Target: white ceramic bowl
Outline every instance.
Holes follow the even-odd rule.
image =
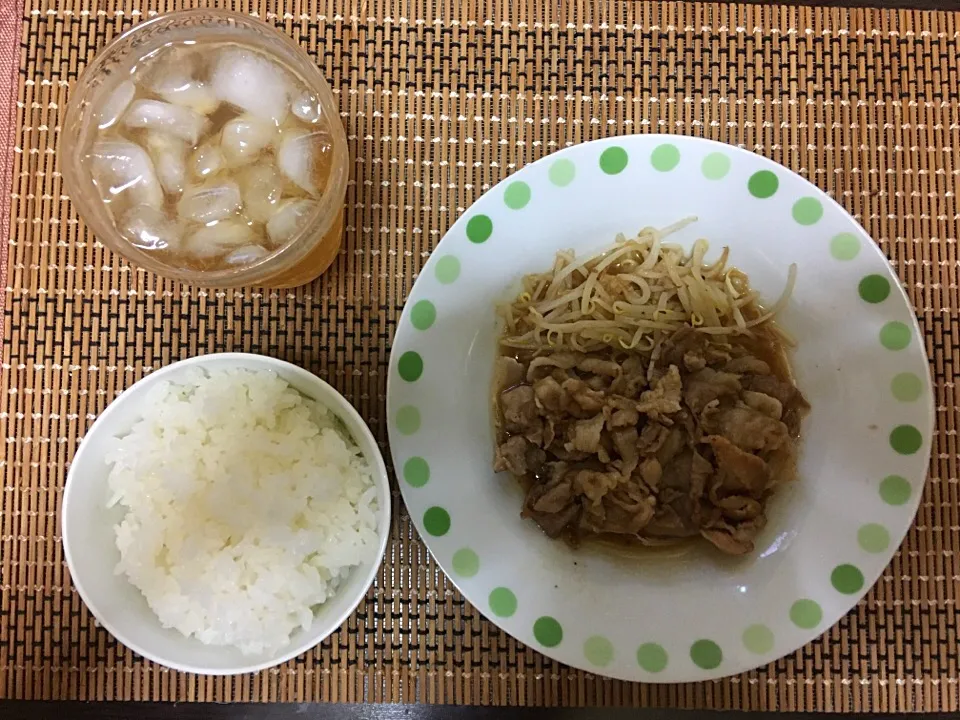
[[[374,437],[355,409],[332,387],[308,371],[281,360],[252,354],[224,353],[198,357],[176,363],[152,373],[125,391],[102,413],[85,436],[71,464],[67,478],[62,511],[62,535],[67,564],[76,589],[97,620],[123,644],[148,659],[174,669],[203,674],[227,675],[258,671],[286,661],[312,648],[340,627],[365,596],[382,561],[390,526],[390,492],[386,467]],[[324,404],[342,420],[373,469],[380,507],[378,552],[373,562],[357,567],[333,598],[322,606],[309,629],[295,631],[288,646],[273,654],[245,655],[235,648],[207,646],[172,629],[164,629],[140,592],[124,576],[113,573],[119,559],[113,528],[121,520],[123,508],[106,508],[108,467],[103,460],[108,439],[127,432],[144,411],[141,402],[147,393],[160,380],[175,381],[196,366],[208,369],[242,368],[273,371],[306,396]]]

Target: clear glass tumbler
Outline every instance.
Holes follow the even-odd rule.
[[[267,286],[280,288],[297,286],[310,282],[326,270],[334,260],[342,242],[344,201],[349,171],[349,156],[345,135],[330,88],[314,62],[295,42],[258,20],[222,10],[198,9],[162,15],[143,23],[122,34],[98,54],[74,85],[62,127],[60,153],[64,186],[81,218],[103,244],[136,264],[165,277],[195,285],[211,287]],[[83,157],[98,130],[98,109],[110,91],[133,70],[143,57],[167,44],[198,42],[207,40],[245,45],[265,54],[294,74],[317,100],[331,137],[332,158],[329,178],[316,203],[315,209],[289,241],[260,260],[236,268],[205,270],[176,267],[161,261],[156,254],[135,245],[121,235],[99,192]]]

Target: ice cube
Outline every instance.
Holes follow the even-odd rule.
[[[292,103],[291,110],[296,117],[305,122],[312,124],[319,122],[321,115],[321,108],[319,100],[312,94],[307,91],[303,91],[295,97]]]
[[[333,150],[332,137],[324,130],[304,131],[288,130],[284,132],[277,154],[277,163],[280,170],[285,176],[299,187],[312,195],[318,195],[324,187],[331,171]]]
[[[291,79],[283,68],[270,60],[250,50],[231,48],[221,52],[215,61],[209,82],[217,97],[265,121],[269,121],[278,126],[283,123],[289,111],[289,99],[291,92]]]
[[[98,128],[102,130],[110,127],[118,121],[134,98],[136,90],[134,83],[128,80],[122,82],[106,96],[98,112],[99,123]]]
[[[180,194],[184,187],[186,179],[186,155],[188,147],[184,141],[164,133],[154,132],[149,132],[146,137],[145,143],[148,152],[152,158],[159,181],[165,192],[176,195]]]
[[[221,135],[221,148],[224,156],[229,166],[234,167],[251,162],[276,138],[277,132],[276,126],[251,115],[247,115],[233,119],[224,125]]]
[[[168,102],[189,108],[200,114],[210,116],[220,105],[220,100],[215,96],[210,87],[200,81],[192,80],[160,94]]]
[[[159,54],[155,59],[149,60],[146,68],[140,73],[138,80],[141,85],[170,103],[189,108],[203,115],[210,115],[219,107],[220,101],[213,92],[209,85],[198,79],[200,71],[200,58],[198,53],[178,49]]]
[[[223,155],[219,147],[210,143],[205,143],[196,149],[192,155],[190,162],[191,170],[194,176],[204,179],[208,178],[216,174],[223,166],[225,162]]]
[[[176,249],[180,243],[181,237],[178,224],[162,210],[146,205],[135,205],[122,215],[117,225],[118,230],[124,238],[137,247],[147,250],[167,250]]]
[[[141,99],[134,102],[127,111],[122,122],[127,126],[133,128],[142,128],[159,131],[163,131],[178,137],[191,145],[195,145],[206,128],[207,122],[206,118],[192,109],[161,101]]]
[[[153,164],[145,150],[138,145],[128,141],[99,141],[92,146],[89,155],[92,176],[104,201],[109,204],[116,202],[122,198],[133,204],[140,204],[158,208],[163,204],[163,191],[156,174]]]
[[[302,228],[309,217],[316,208],[318,204],[311,200],[287,200],[280,204],[278,209],[266,224],[267,234],[272,244],[277,247],[287,242]]]
[[[261,246],[251,244],[239,248],[233,251],[225,258],[225,262],[232,265],[243,266],[249,265],[267,256],[268,251]]]
[[[282,177],[272,164],[258,163],[244,168],[239,172],[237,177],[241,190],[244,212],[251,220],[264,223],[268,221],[276,211],[282,194],[284,181]]]
[[[208,224],[195,230],[187,240],[186,247],[187,251],[196,257],[201,259],[210,258],[235,250],[246,245],[253,244],[255,240],[255,233],[247,224],[237,218],[229,218]]]
[[[234,214],[241,206],[241,195],[237,183],[231,180],[221,180],[186,189],[177,204],[177,211],[182,218],[204,223],[220,220]]]

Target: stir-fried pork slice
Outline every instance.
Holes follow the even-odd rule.
[[[742,378],[743,387],[747,390],[765,394],[778,400],[783,408],[782,419],[792,437],[799,436],[801,422],[810,410],[810,405],[796,386],[771,375],[749,375]]]
[[[602,502],[585,506],[580,522],[580,528],[594,533],[632,535],[639,533],[653,519],[655,499],[638,486],[631,483],[622,483],[603,497]]]
[[[606,421],[602,413],[589,419],[576,421],[568,426],[565,447],[568,451],[578,451],[593,454],[599,453],[601,449],[601,435]]]
[[[621,376],[621,367],[617,362],[591,357],[586,357],[577,364],[577,369],[586,373],[614,378]]]
[[[724,517],[733,521],[738,521],[751,520],[762,514],[763,508],[760,502],[750,497],[740,496],[729,496],[721,499],[716,503],[717,507],[721,510]]]
[[[513,357],[501,356],[497,360],[494,375],[494,387],[501,391],[508,390],[513,387],[520,384],[524,381],[524,368],[522,364]]]
[[[743,374],[770,375],[771,369],[768,363],[752,355],[746,355],[731,360],[723,366],[722,370],[729,373]]]
[[[494,468],[496,472],[508,471],[513,474],[521,477],[531,473],[537,473],[546,460],[546,454],[542,449],[531,443],[521,436],[512,436],[497,447]]]
[[[554,472],[554,477],[546,483],[541,484],[536,493],[531,493],[530,505],[533,510],[542,513],[558,513],[563,511],[575,500],[575,495],[572,482],[565,472],[561,471],[558,476]]]
[[[563,407],[570,401],[565,396],[566,392],[553,376],[548,376],[536,381],[533,386],[536,402],[539,408],[547,414],[556,414],[561,412]]]
[[[603,472],[591,470],[577,470],[571,472],[573,479],[573,486],[577,493],[585,497],[592,504],[598,504],[605,495],[624,480],[618,472]]]
[[[514,432],[523,430],[530,424],[537,421],[540,416],[534,400],[534,389],[528,385],[519,385],[505,391],[501,395],[501,407],[508,431]]]
[[[501,393],[501,408],[503,413],[506,430],[512,433],[521,434],[536,445],[541,445],[543,441],[543,423],[534,399],[534,389],[528,385],[519,385]]]
[[[555,538],[560,537],[566,527],[576,524],[581,512],[581,507],[575,503],[568,506],[558,513],[543,513],[526,507],[521,514],[535,521],[548,537]]]
[[[689,444],[687,437],[683,431],[675,427],[667,432],[664,442],[653,454],[662,466],[665,468],[677,454],[681,452],[685,446]]]
[[[647,456],[656,454],[665,443],[670,435],[671,429],[655,422],[646,422],[640,432],[638,439],[638,451],[640,455]]]
[[[742,555],[754,551],[754,540],[766,524],[765,516],[761,515],[754,519],[734,524],[718,523],[701,531],[701,535],[724,553],[731,555]]]
[[[785,424],[745,405],[740,405],[728,408],[722,408],[708,418],[705,416],[704,431],[710,434],[721,435],[743,450],[752,451],[774,450],[789,441],[789,433]]]
[[[550,478],[545,482],[536,483],[530,487],[524,502],[522,516],[533,519],[549,537],[559,537],[568,525],[575,524],[580,515],[581,509],[573,491],[572,480],[565,463],[559,462],[550,464]]]
[[[605,396],[603,392],[591,388],[582,380],[571,378],[563,382],[561,387],[565,392],[566,404],[562,409],[575,417],[582,418],[591,416],[599,412],[603,408]]]
[[[637,447],[638,439],[638,433],[635,427],[628,427],[623,429],[612,432],[611,437],[615,451],[619,455],[621,463],[619,468],[621,475],[630,475],[639,462],[639,456]]]
[[[690,517],[682,517],[672,505],[660,505],[656,510],[653,519],[644,527],[644,535],[653,538],[667,538],[676,539],[690,537],[697,535],[699,531],[699,527],[693,524]]]
[[[741,393],[741,399],[746,406],[756,410],[761,413],[776,420],[780,420],[783,415],[783,406],[779,400],[766,394],[745,390]]]
[[[705,366],[705,368],[689,375],[684,383],[683,400],[693,413],[700,414],[711,402],[724,398],[737,396],[741,388],[739,377],[733,373],[720,372]]]
[[[756,498],[763,497],[770,482],[770,470],[766,462],[758,456],[741,450],[724,436],[710,436],[704,439],[712,447],[718,470],[717,477],[718,483],[712,493],[717,500],[726,496],[746,494]]]
[[[662,467],[656,458],[648,458],[639,463],[636,472],[640,479],[651,491],[656,492],[659,486],[663,471]]]
[[[731,356],[729,344],[718,342],[705,333],[699,332],[687,326],[673,333],[663,344],[659,360],[659,364],[664,367],[672,364],[686,367],[690,370],[696,370],[701,358],[704,365],[712,365],[721,364],[730,360]],[[687,365],[687,356],[693,363],[693,368]]]
[[[638,355],[628,355],[621,364],[621,374],[612,381],[609,392],[628,398],[635,398],[639,392],[647,386],[647,366]]]
[[[679,521],[680,528],[667,528],[666,532],[678,532],[683,535],[695,534],[701,523],[702,499],[704,495],[707,482],[713,472],[713,466],[695,450],[686,450],[664,465],[658,487],[658,496],[661,506],[670,508],[673,512],[658,517],[662,520]],[[656,532],[663,534],[665,530],[658,524],[652,524],[654,528],[662,528]]]
[[[678,369],[675,365],[671,365],[665,374],[656,381],[652,389],[642,392],[637,410],[656,419],[679,411],[682,387],[682,381]]]

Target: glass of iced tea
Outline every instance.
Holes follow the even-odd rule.
[[[105,48],[74,84],[61,133],[61,158],[65,188],[83,221],[106,246],[153,272],[192,284],[214,287],[254,285],[292,287],[311,281],[329,267],[340,248],[348,164],[346,138],[330,88],[310,57],[294,42],[258,20],[225,11],[204,9],[165,14],[132,28]]]

